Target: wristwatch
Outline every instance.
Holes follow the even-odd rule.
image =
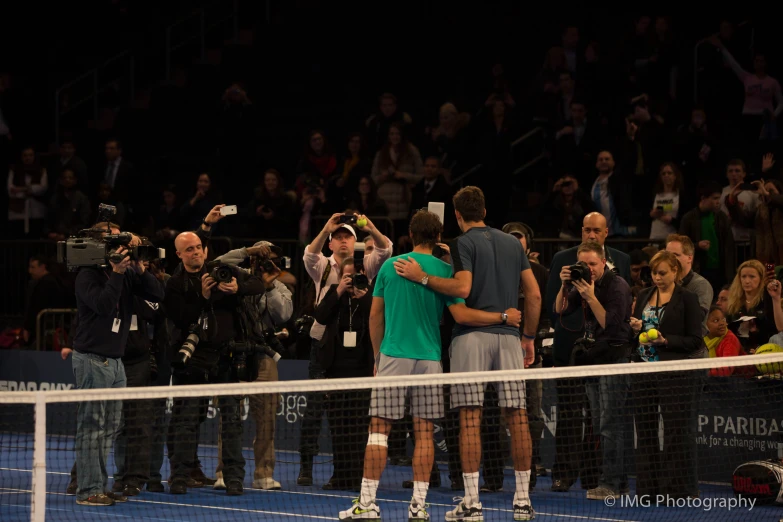
[[[420,282],[423,286],[427,286],[428,284],[428,279],[429,277],[426,273],[423,278],[422,278]]]
[[[501,314],[502,323],[503,325],[507,324],[508,316],[508,314],[504,312],[502,313]]]

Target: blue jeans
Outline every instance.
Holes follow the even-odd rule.
[[[624,466],[625,434],[628,421],[627,402],[629,391],[629,383],[627,375],[614,375],[587,379],[585,385],[592,413],[593,433],[600,433],[600,443],[602,458],[602,473],[599,483],[599,487],[605,487],[619,493],[621,484],[627,486],[627,477]]]
[[[120,427],[121,411],[121,401],[90,401],[79,402],[77,414],[77,428],[75,445],[78,476],[77,500],[84,500],[94,495],[101,494],[107,491],[108,476],[107,467],[109,453]],[[72,366],[77,389],[125,388],[126,384],[125,370],[121,358],[109,358],[92,354],[84,354],[74,351],[72,357]]]

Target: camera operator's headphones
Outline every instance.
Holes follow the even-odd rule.
[[[525,238],[528,251],[533,251],[534,232],[529,226],[521,222],[509,222],[502,227],[502,232],[509,234],[522,236]],[[529,254],[525,251],[525,255]]]

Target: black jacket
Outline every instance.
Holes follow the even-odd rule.
[[[193,364],[197,364],[199,368],[210,369],[214,367],[224,346],[228,341],[240,339],[243,334],[238,312],[243,297],[265,293],[265,286],[260,278],[250,275],[238,268],[233,269],[238,285],[237,294],[230,295],[213,288],[210,299],[205,299],[202,295],[201,277],[206,272],[204,268],[197,273],[191,273],[181,269],[167,281],[164,304],[166,316],[180,332],[180,338],[173,339],[172,352],[176,352],[183,337],[185,337],[191,325],[199,324],[202,317],[206,318],[201,327],[200,341],[193,356]]]
[[[356,347],[346,349],[343,345],[343,333],[347,330],[343,313],[347,313],[349,304],[347,292],[338,298],[337,291],[338,284],[332,284],[314,312],[314,319],[327,327],[322,338],[318,356],[319,362],[325,370],[328,377],[371,376],[374,362],[369,326],[369,316],[372,303],[372,285],[362,298],[358,300],[358,306],[352,318],[352,330],[357,333]],[[357,305],[357,300],[352,299],[351,304],[354,309]]]
[[[706,357],[706,349],[702,336],[702,330],[703,314],[696,294],[677,285],[669,302],[665,307],[658,329],[668,343],[658,348],[660,361]],[[654,286],[643,290],[638,296],[633,317],[641,320],[643,310],[658,288]]]
[[[72,348],[81,353],[90,353],[118,359],[124,355],[134,308],[134,295],[153,302],[161,302],[164,297],[163,289],[153,275],[147,271],[140,275],[130,268],[122,275],[109,270],[94,268],[82,268],[77,276],[75,284],[78,315],[78,323]],[[113,331],[116,318],[120,321],[116,332]]]

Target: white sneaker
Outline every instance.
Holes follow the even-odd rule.
[[[269,490],[281,490],[281,483],[271,478],[263,478],[261,479],[255,479],[252,486],[254,489]]]
[[[348,510],[339,512],[339,520],[366,521],[380,521],[380,509],[374,502],[366,506],[360,503],[358,499],[354,499],[352,508]]]
[[[456,497],[453,501],[459,501],[459,503],[455,509],[446,513],[445,518],[446,522],[483,522],[483,515],[482,504],[479,502],[473,504],[469,507],[465,505],[464,499],[461,497]]]
[[[218,490],[226,490],[226,486],[223,477],[218,477],[220,478],[216,478],[216,481],[213,486],[213,489]]]
[[[527,521],[535,519],[535,512],[532,507],[529,501],[526,501],[519,504],[514,504],[514,521]]]
[[[424,506],[420,505],[414,500],[412,500],[409,506],[408,515],[408,522],[428,522],[430,519],[429,513],[425,510],[428,505],[425,504]]]

